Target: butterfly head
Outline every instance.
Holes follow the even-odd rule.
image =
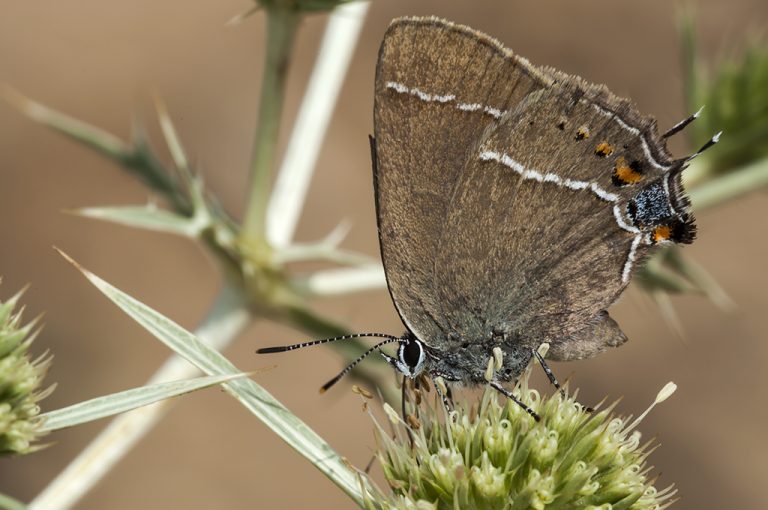
[[[382,356],[401,373],[410,378],[414,378],[421,374],[425,367],[427,359],[427,355],[424,343],[408,332],[400,339],[395,357],[382,353]]]

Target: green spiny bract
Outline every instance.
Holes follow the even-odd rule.
[[[468,409],[466,404],[458,404],[447,420],[438,418],[445,414],[440,406],[421,406],[417,421],[411,418],[407,426],[390,407],[386,411],[394,425],[394,438],[380,426],[376,429],[380,447],[378,458],[394,494],[380,503],[383,508],[423,510],[432,509],[660,509],[670,505],[675,492],[671,486],[658,492],[648,474],[652,467],[646,467],[646,459],[651,450],[650,443],[641,444],[639,432],[634,430],[638,422],[615,416],[611,408],[593,413],[587,412],[572,396],[564,398],[558,394],[550,398],[541,398],[538,392],[528,388],[526,374],[515,393],[542,418],[538,423],[514,402],[499,398],[494,390],[486,390],[479,411]]]
[[[35,336],[35,321],[22,325],[21,311],[15,312],[16,305],[22,293],[20,293],[5,302],[0,302],[0,456],[15,453],[25,454],[40,448],[32,443],[40,437],[38,416],[39,412],[38,402],[50,391],[41,391],[40,386],[51,359],[44,356],[34,360],[29,359],[28,349]]]

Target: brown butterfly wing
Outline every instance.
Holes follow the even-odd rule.
[[[552,71],[558,82],[552,88],[532,93],[493,130],[488,132],[460,174],[438,247],[435,274],[439,279],[440,299],[445,305],[449,329],[466,339],[487,338],[501,331],[514,340],[535,346],[544,341],[557,342],[558,359],[584,357],[602,349],[579,347],[580,353],[567,353],[567,339],[584,339],[592,329],[601,331],[594,339],[607,345],[623,343],[624,335],[604,311],[625,288],[634,269],[651,246],[649,240],[654,225],[638,225],[626,208],[645,187],[680,178],[669,174],[680,164],[671,161],[655,133],[652,119],[640,116],[629,103],[612,95],[605,88],[588,85],[576,79]],[[633,161],[645,172],[638,183],[616,182],[616,167],[623,161]],[[654,199],[676,201],[668,195]]]
[[[640,115],[628,101],[616,97],[606,89],[552,69],[536,68],[482,33],[433,18],[407,18],[394,21],[382,43],[376,79],[375,118],[376,150],[374,175],[382,256],[392,297],[407,328],[434,347],[448,349],[453,343],[486,340],[502,331],[513,341],[534,345],[549,340],[555,359],[579,359],[626,340],[622,332],[604,311],[626,286],[633,270],[656,242],[691,242],[694,228],[680,181],[681,162],[671,160],[651,118]]]
[[[498,42],[471,29],[433,18],[402,18],[394,21],[386,32],[380,51],[376,75],[374,116],[375,146],[375,180],[378,224],[382,257],[392,298],[406,326],[423,341],[434,343],[448,330],[442,299],[435,285],[434,262],[437,257],[438,244],[451,203],[452,192],[469,158],[475,154],[482,133],[497,123],[503,111],[511,109],[530,92],[545,87],[550,80],[527,63],[502,47]]]

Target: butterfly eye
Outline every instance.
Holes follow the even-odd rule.
[[[400,363],[402,366],[401,371],[412,377],[416,376],[421,372],[424,362],[425,354],[422,346],[422,342],[414,338],[409,338],[400,344],[398,351],[398,356]],[[402,368],[407,368],[407,372],[402,370]]]

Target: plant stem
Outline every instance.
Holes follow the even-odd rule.
[[[270,190],[270,178],[275,165],[276,147],[284,98],[289,59],[301,15],[300,11],[278,5],[274,5],[266,9],[267,27],[267,38],[266,59],[263,75],[256,133],[252,156],[250,192],[242,232],[243,240],[257,249],[266,243],[266,213]]]
[[[683,78],[683,89],[688,111],[693,112],[702,106],[700,103],[702,99],[701,88],[701,75],[700,64],[697,57],[696,42],[696,37],[693,16],[692,12],[686,11],[678,18],[678,30],[680,37],[680,45],[681,51],[680,55]],[[699,134],[697,127],[694,123],[688,136],[692,133]]]
[[[697,186],[689,192],[693,206],[697,211],[720,204],[752,191],[768,186],[768,157],[734,170],[727,174]]]
[[[176,182],[154,153],[139,126],[134,126],[135,135],[132,144],[128,144],[107,131],[65,114],[27,97],[6,85],[0,92],[6,100],[31,119],[52,129],[90,148],[110,160],[120,165],[144,183],[148,188],[165,197],[176,211],[186,216],[192,215],[192,206],[184,194],[179,190]]]
[[[386,280],[382,264],[373,264],[368,265],[348,268],[336,268],[316,271],[307,276],[294,278],[294,283],[299,289],[313,296],[329,296],[344,295],[349,293],[386,289]]]
[[[319,153],[355,47],[370,4],[366,2],[356,2],[340,6],[334,10],[328,21],[314,67],[302,101],[270,199],[267,221],[267,239],[271,246],[276,248],[290,246]]]
[[[27,510],[27,507],[22,503],[8,496],[0,494],[0,507],[9,510]]]

